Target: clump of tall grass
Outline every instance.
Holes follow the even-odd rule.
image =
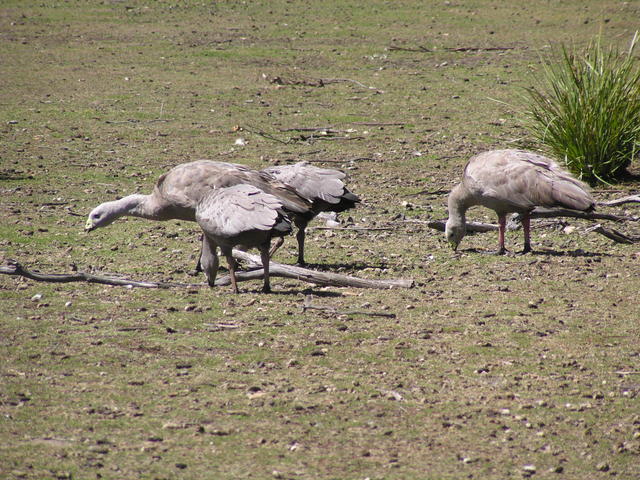
[[[638,39],[637,31],[627,51],[620,52],[616,47],[604,47],[599,36],[594,39],[583,52],[570,51],[564,44],[549,58],[544,60],[544,70],[538,85],[527,89],[530,106],[526,112],[529,129],[538,141],[547,146],[557,158],[564,159],[569,169],[584,180],[591,183],[614,181],[622,175],[640,150],[640,68],[634,52]]]

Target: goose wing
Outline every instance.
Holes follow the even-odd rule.
[[[231,238],[253,230],[271,230],[277,223],[281,215],[279,211],[283,205],[279,199],[251,185],[242,184],[212,190],[206,194],[196,209],[196,219],[204,231],[211,236]]]
[[[341,171],[330,169],[325,169],[313,166],[305,162],[299,162],[292,165],[276,166],[267,168],[263,170],[292,188],[303,197],[312,201],[321,200],[331,204],[335,204],[339,203],[346,190],[343,180],[346,175]]]
[[[530,152],[515,150],[499,150],[484,153],[472,158],[465,169],[463,180],[467,188],[476,196],[482,198],[502,207],[503,211],[516,211],[529,210],[537,206],[552,207],[561,207],[579,210],[592,209],[595,203],[584,184],[559,167],[557,163],[546,157]]]

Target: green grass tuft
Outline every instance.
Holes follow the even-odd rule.
[[[624,53],[612,46],[605,48],[600,37],[595,38],[583,52],[570,51],[564,44],[550,59],[545,61],[543,78],[538,86],[526,89],[532,106],[526,113],[529,118],[529,128],[533,135],[557,156],[563,158],[571,171],[590,183],[614,181],[621,176],[634,158],[640,145],[640,69],[633,53],[639,37],[635,34],[628,50]]]

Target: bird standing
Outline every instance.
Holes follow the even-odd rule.
[[[283,209],[283,201],[251,185],[241,184],[235,186],[211,190],[205,195],[196,207],[196,219],[204,233],[203,245],[200,261],[210,286],[214,286],[219,264],[217,253],[218,245],[227,260],[233,292],[238,293],[235,273],[237,264],[232,254],[233,247],[241,245],[245,248],[257,247],[260,251],[264,272],[263,292],[270,292],[269,271],[269,250],[272,237],[281,237],[291,232],[291,224]]]
[[[295,164],[270,167],[262,170],[292,188],[301,196],[312,202],[311,211],[294,215],[293,220],[298,230],[296,237],[298,244],[298,258],[297,263],[301,266],[305,265],[304,254],[304,246],[307,226],[310,221],[321,212],[334,212],[338,213],[354,207],[361,199],[347,189],[344,182],[346,174],[340,171],[332,169],[325,169],[313,166],[306,162],[299,162]],[[282,236],[271,252],[272,255],[283,242]]]
[[[591,211],[595,206],[595,202],[584,184],[559,167],[553,160],[532,152],[511,149],[488,151],[472,157],[465,167],[461,183],[452,190],[448,199],[449,216],[445,228],[445,236],[455,251],[465,234],[466,210],[476,204],[492,209],[497,213],[499,222],[499,255],[506,252],[504,241],[507,214],[516,212],[523,215],[522,221],[524,236],[524,253],[531,251],[530,234],[530,212],[537,206],[548,207],[560,207],[583,211]]]

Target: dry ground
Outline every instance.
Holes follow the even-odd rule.
[[[5,1],[0,6],[0,193],[1,256],[43,272],[116,272],[132,278],[199,284],[188,288],[145,290],[89,284],[50,284],[0,276],[0,478],[167,479],[177,478],[402,479],[479,478],[635,479],[640,477],[640,332],[638,299],[640,246],[614,244],[597,234],[584,234],[587,221],[534,227],[532,255],[497,257],[481,253],[495,248],[496,235],[466,237],[461,254],[453,255],[441,235],[416,222],[445,217],[446,195],[469,155],[492,147],[534,147],[518,114],[522,92],[540,74],[540,59],[552,42],[586,43],[596,32],[622,46],[631,39],[640,11],[637,1],[502,2],[495,0],[414,2],[179,1]],[[350,214],[355,225],[388,230],[310,232],[308,258],[318,268],[374,278],[413,277],[415,289],[387,291],[322,288],[276,278],[272,295],[259,294],[260,282],[243,283],[241,296],[230,295],[227,288],[211,290],[190,275],[199,245],[194,224],[126,219],[88,235],[81,232],[87,214],[96,204],[137,191],[149,192],[156,178],[171,166],[196,158],[220,159],[259,167],[302,159],[349,172],[351,188],[363,198],[363,205]],[[595,189],[598,200],[638,193],[637,181]],[[305,296],[312,294],[314,304],[347,312],[394,313],[395,318],[301,310]],[[316,127],[340,130],[335,136],[319,136],[295,129]],[[289,240],[277,260],[293,262],[295,241]],[[507,239],[514,252],[522,247],[521,233],[513,231]],[[477,208],[473,219],[495,221],[490,213]],[[637,222],[615,227],[638,234]]]

